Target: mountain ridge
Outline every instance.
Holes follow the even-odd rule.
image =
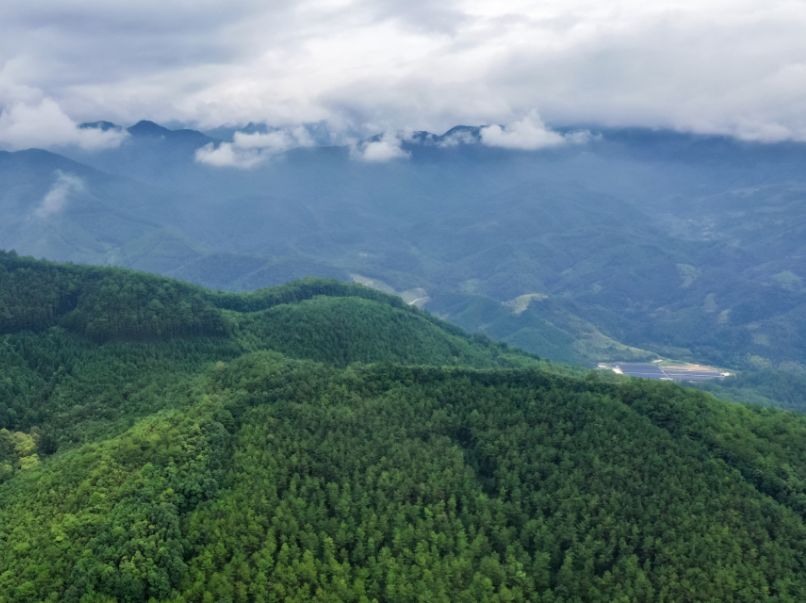
[[[770,145],[663,131],[606,129],[585,143],[538,151],[514,151],[473,144],[442,148],[431,133],[420,133],[423,143],[399,141],[408,157],[382,164],[365,162],[345,148],[315,147],[265,155],[265,161],[248,170],[217,168],[196,162],[193,146],[173,139],[129,137],[119,149],[96,151],[62,150],[68,156],[105,174],[86,177],[81,191],[65,183],[52,211],[37,211],[56,179],[52,165],[1,175],[0,206],[10,218],[0,226],[0,245],[40,257],[97,264],[122,265],[186,279],[215,288],[246,290],[313,275],[347,280],[354,273],[385,283],[396,291],[424,290],[430,311],[471,330],[524,348],[541,356],[585,366],[631,358],[630,349],[646,350],[646,355],[729,367],[748,385],[730,396],[803,408],[795,392],[806,372],[801,326],[806,306],[801,257],[804,146],[791,143]],[[536,292],[548,297],[514,317],[507,301]]]

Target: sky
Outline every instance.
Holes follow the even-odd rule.
[[[127,125],[143,118],[204,128],[257,121],[288,128],[288,137],[269,140],[248,139],[205,160],[227,162],[223,154],[245,151],[248,159],[262,143],[272,148],[309,144],[298,125],[324,121],[335,131],[384,134],[378,142],[358,149],[369,159],[400,154],[399,133],[420,129],[441,132],[457,124],[487,124],[486,141],[504,146],[558,144],[557,127],[637,126],[729,135],[756,141],[806,140],[806,0],[440,0],[227,0],[131,0],[123,3],[104,0],[5,0],[0,7],[0,147],[76,145],[90,149],[120,145],[120,133],[77,129],[77,122],[104,119]]]

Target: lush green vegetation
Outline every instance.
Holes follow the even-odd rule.
[[[76,268],[40,262],[3,253],[0,258],[0,333],[11,333],[27,329],[37,331],[58,325],[97,341],[104,341],[117,338],[136,339],[150,339],[169,338],[186,335],[222,335],[226,329],[222,317],[200,289],[157,277],[143,275],[133,278],[125,271],[112,271],[99,268]]]
[[[806,412],[806,367],[795,365],[790,365],[778,369],[768,368],[746,369],[734,377],[723,381],[698,384],[701,388],[711,392],[719,397],[769,406],[779,407],[801,412]]]
[[[422,363],[484,367],[531,365],[539,361],[481,337],[472,337],[390,296],[360,286],[312,279],[243,296],[211,292],[194,286],[131,271],[52,264],[0,252],[0,362],[4,368],[0,384],[0,428],[26,431],[36,426],[48,446],[84,440],[113,426],[128,426],[133,419],[170,404],[182,390],[175,384],[178,374],[195,374],[210,362],[226,361],[248,351],[272,349],[297,358],[308,358],[341,365],[359,361]]]
[[[806,596],[806,419],[801,415],[722,402],[709,395],[667,384],[569,373],[456,330],[377,292],[317,280],[241,297],[215,293],[130,272],[52,265],[2,254],[0,282],[4,327],[0,348],[0,602],[39,601],[723,601],[802,601]],[[166,314],[147,312],[152,296],[162,300]],[[105,329],[88,329],[89,317]]]

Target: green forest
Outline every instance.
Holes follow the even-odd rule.
[[[311,279],[247,294],[221,293],[132,271],[56,264],[0,254],[0,602],[208,601],[213,602],[326,601],[606,601],[806,601],[806,415],[723,401],[710,394],[674,385],[572,370],[460,330],[393,297],[355,285]]]

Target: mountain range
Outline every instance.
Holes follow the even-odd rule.
[[[738,399],[802,408],[801,387],[806,384],[806,290],[803,271],[806,234],[806,146],[792,143],[761,144],[720,137],[647,130],[592,129],[577,141],[566,131],[567,144],[531,151],[486,146],[477,127],[460,126],[440,135],[421,131],[401,137],[399,158],[381,162],[362,161],[355,150],[382,137],[339,147],[322,127],[310,127],[303,146],[264,153],[249,170],[200,163],[198,150],[229,144],[235,130],[223,128],[206,133],[142,121],[126,129],[127,137],[119,148],[96,152],[65,147],[59,154],[40,150],[0,153],[0,247],[43,258],[132,267],[228,291],[246,291],[311,275],[360,282],[400,295],[448,321],[547,358],[589,367],[599,361],[664,358],[711,363],[738,372],[738,378],[708,387]],[[239,130],[255,137],[279,131],[254,124]],[[93,122],[83,127],[122,128],[109,122]]]

